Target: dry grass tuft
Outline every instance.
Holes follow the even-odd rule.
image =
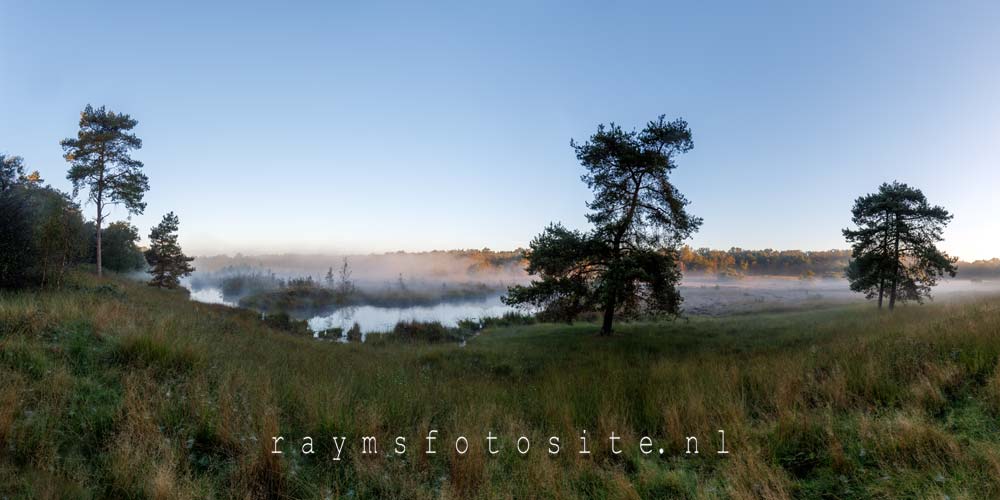
[[[729,465],[724,472],[727,482],[727,494],[734,500],[782,500],[791,498],[790,492],[791,482],[787,475],[780,469],[775,467],[762,458],[759,450],[748,449],[732,455]]]

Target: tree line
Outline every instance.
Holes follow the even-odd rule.
[[[709,274],[724,277],[757,276],[788,276],[804,278],[838,278],[845,277],[851,261],[852,249],[838,249],[818,251],[786,250],[776,250],[772,249],[754,250],[735,248],[724,250],[705,248],[693,248],[684,244],[679,251],[680,267],[685,274]],[[955,262],[957,276],[969,280],[1000,279],[1000,257],[986,260],[960,261]]]
[[[956,265],[962,278],[967,278],[972,280],[995,279],[1000,278],[1000,258],[993,258],[986,260],[977,260],[970,262],[959,261]]]
[[[128,220],[106,223],[110,208],[119,204],[130,215],[142,214],[146,206],[143,197],[150,187],[142,163],[131,156],[132,151],[140,149],[143,143],[132,131],[138,122],[128,115],[89,105],[81,112],[77,136],[60,141],[65,160],[70,164],[66,177],[73,186],[71,195],[46,184],[37,170],[27,174],[23,157],[0,153],[0,288],[61,285],[70,269],[80,264],[93,263],[99,276],[105,268],[120,272],[148,269],[152,277],[150,285],[176,289],[180,279],[195,270],[189,265],[192,258],[185,256],[177,243],[178,219],[171,211],[149,233],[150,247],[139,249],[139,231]],[[94,218],[88,221],[76,199],[82,194],[83,201],[97,209]]]
[[[731,275],[747,275],[841,277],[850,260],[851,250],[806,251],[796,250],[749,250],[738,248],[726,250],[715,250],[707,248],[694,249],[684,244],[679,251],[680,267],[686,273],[697,273]]]

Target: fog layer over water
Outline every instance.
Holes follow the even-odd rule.
[[[310,328],[317,332],[333,328],[349,329],[356,321],[364,333],[390,330],[401,320],[436,321],[452,327],[460,320],[502,315],[514,309],[501,303],[500,297],[510,285],[528,282],[520,251],[496,252],[485,249],[414,253],[396,253],[346,256],[328,255],[219,256],[198,258],[194,263],[198,271],[185,284],[192,289],[192,300],[236,306],[242,305],[272,312],[284,310],[294,317],[308,321]],[[333,291],[349,289],[344,300],[318,305],[308,298],[330,298],[322,289]]]
[[[211,279],[252,271],[273,273],[283,278],[313,277],[320,280],[328,271],[338,272],[344,261],[348,262],[352,280],[359,286],[379,286],[395,283],[401,279],[408,282],[421,283],[433,282],[434,284],[475,282],[492,284],[523,282],[528,279],[521,256],[521,251],[495,251],[484,250],[459,250],[410,253],[400,252],[377,254],[347,255],[309,255],[291,254],[246,256],[242,255],[199,257],[193,262],[197,270],[192,279],[193,283],[203,278]]]
[[[317,332],[334,328],[348,329],[356,321],[364,333],[387,331],[402,320],[437,321],[452,327],[460,320],[502,315],[514,309],[501,303],[500,297],[509,285],[526,282],[530,279],[524,272],[519,255],[513,252],[465,251],[349,256],[352,281],[361,288],[386,289],[401,287],[409,292],[417,293],[475,283],[488,285],[489,293],[402,307],[390,307],[363,303],[310,311],[288,311],[295,317],[306,320],[312,330]],[[846,280],[839,278],[804,279],[780,276],[721,278],[716,275],[691,274],[684,277],[681,287],[684,312],[688,315],[723,315],[791,308],[805,308],[865,301],[864,295],[850,291]],[[199,259],[200,269],[188,284],[192,289],[191,299],[203,302],[238,306],[239,297],[224,294],[221,284],[227,276],[248,272],[265,272],[286,278],[315,277],[319,283],[321,273],[337,267],[344,257],[332,256],[290,256],[226,257]],[[990,293],[1000,293],[1000,280],[944,279],[932,290],[934,301],[944,301]]]

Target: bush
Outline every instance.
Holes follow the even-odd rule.
[[[80,213],[79,208],[66,194],[51,188],[44,188],[31,185],[18,185],[0,193],[0,288],[17,288],[35,285],[60,285],[69,267],[83,261],[88,227]]]
[[[343,337],[344,333],[343,328],[338,327],[334,327],[318,332],[317,338],[326,340],[327,339],[339,339]]]
[[[536,323],[536,319],[533,315],[527,314],[517,311],[510,311],[505,313],[500,317],[486,317],[481,319],[481,321],[483,328],[496,327],[523,326]]]
[[[475,333],[481,331],[484,327],[482,319],[466,318],[457,321],[457,327],[463,330]]]
[[[300,335],[311,336],[311,332],[306,321],[293,319],[288,313],[282,311],[264,316],[264,322],[270,327],[293,334]]]
[[[396,324],[392,331],[384,335],[385,340],[392,341],[417,342],[426,342],[430,343],[445,342],[461,342],[465,337],[458,328],[449,328],[436,321],[430,322],[422,322],[414,320],[408,321],[401,321]]]
[[[462,330],[475,333],[487,328],[496,327],[503,327],[527,325],[533,324],[537,321],[534,316],[517,311],[510,311],[499,317],[485,317],[477,319],[471,318],[464,319],[457,322],[457,327]]]
[[[138,229],[126,221],[116,221],[101,229],[102,239],[102,268],[120,272],[127,272],[141,270],[148,265],[142,252],[137,245],[139,238]],[[90,242],[88,260],[92,263],[96,263],[96,232],[89,235]]]
[[[32,261],[31,257],[34,251],[33,231],[27,219],[27,208],[24,202],[11,191],[0,193],[0,288],[16,288],[24,286],[28,280],[28,271]]]
[[[361,342],[363,337],[359,323],[355,322],[352,326],[347,333],[347,340],[350,342]]]

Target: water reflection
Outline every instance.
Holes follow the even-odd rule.
[[[214,304],[221,304],[233,307],[238,306],[237,302],[226,300],[220,288],[201,288],[196,290],[191,290],[190,295],[190,299],[200,302]]]
[[[515,309],[502,303],[498,295],[482,301],[455,303],[444,303],[432,306],[419,306],[400,308],[389,308],[369,306],[357,306],[338,310],[330,314],[317,316],[308,319],[309,326],[315,332],[341,327],[346,332],[356,321],[360,326],[363,333],[390,331],[399,321],[415,320],[420,321],[437,321],[446,326],[455,326],[460,319],[475,319],[492,316],[500,316]]]
[[[482,300],[453,303],[444,303],[431,306],[394,307],[356,306],[339,309],[330,313],[306,318],[312,332],[320,332],[340,327],[345,333],[356,321],[359,325],[363,335],[372,332],[382,332],[391,330],[399,321],[413,320],[420,321],[437,321],[446,326],[455,326],[458,321],[465,319],[476,319],[492,316],[500,316],[515,309],[502,303],[499,295]],[[196,301],[215,304],[220,304],[236,307],[237,303],[226,299],[219,288],[209,287],[191,291],[191,299]]]

